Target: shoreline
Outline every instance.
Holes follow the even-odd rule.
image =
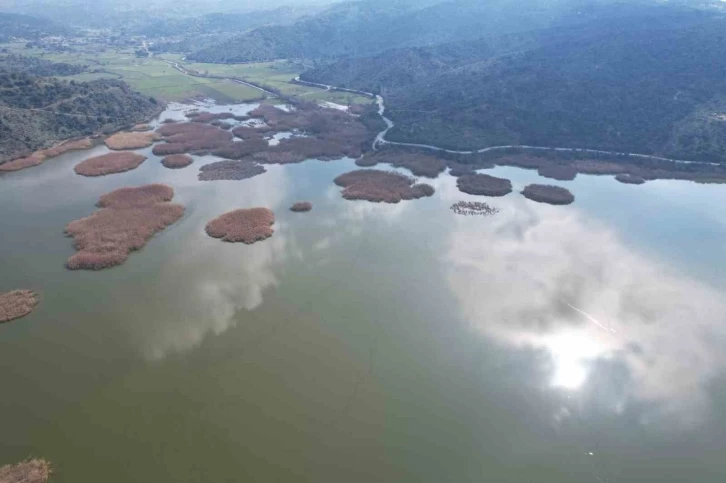
[[[126,131],[133,131],[133,126],[151,123],[161,115],[166,109],[168,105],[165,101],[158,101],[159,105],[153,114],[122,128],[117,129],[110,133],[106,134],[98,132],[85,136],[76,136],[58,141],[48,147],[42,148],[33,152],[4,160],[0,160],[0,173],[18,171],[39,165],[50,159],[72,151],[80,151],[92,148],[103,143],[108,138],[115,134]],[[15,163],[26,159],[34,161],[16,168],[12,168],[8,169],[6,166],[11,163]],[[92,144],[84,147],[75,147],[63,148],[64,146],[83,141],[87,140]]]
[[[385,116],[385,101],[383,97],[369,92],[302,80],[299,76],[292,80],[297,83],[334,90],[361,94],[375,99],[379,107],[379,114],[387,125],[386,129],[379,134],[374,142],[373,149],[377,150],[379,144],[386,144],[395,146],[410,147],[423,149],[451,154],[471,155],[476,154],[482,154],[495,151],[511,149],[519,149],[539,151],[549,151],[606,155],[621,157],[633,157],[658,161],[663,161],[688,164],[698,164],[720,166],[720,163],[704,161],[684,160],[640,153],[634,153],[602,150],[590,148],[579,148],[521,145],[501,145],[469,150],[458,150],[420,143],[415,143],[385,140],[385,135],[396,125],[391,119]]]

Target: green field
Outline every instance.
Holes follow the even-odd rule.
[[[105,78],[117,78],[126,81],[139,92],[168,101],[179,101],[197,97],[209,97],[221,103],[230,103],[257,100],[265,95],[259,90],[226,80],[197,77],[183,74],[166,62],[171,61],[180,62],[188,69],[202,72],[212,75],[234,77],[277,89],[285,95],[303,97],[312,100],[324,100],[342,104],[355,103],[369,103],[371,99],[349,93],[331,92],[312,87],[297,85],[290,81],[305,69],[300,65],[285,61],[224,65],[220,64],[184,63],[181,55],[165,54],[148,58],[137,58],[132,49],[118,50],[93,45],[74,47],[72,52],[48,52],[41,49],[27,49],[23,43],[0,44],[0,48],[7,48],[10,52],[43,58],[48,60],[89,66],[89,72],[66,78],[83,81]]]
[[[299,64],[287,61],[264,62],[241,64],[222,64],[188,63],[181,61],[181,56],[165,54],[162,58],[182,63],[188,69],[203,72],[213,75],[236,77],[247,81],[277,89],[285,95],[308,97],[312,100],[324,100],[343,104],[354,103],[361,103],[366,104],[372,101],[367,97],[349,93],[339,92],[332,92],[312,87],[295,84],[290,81],[303,72],[304,68]]]

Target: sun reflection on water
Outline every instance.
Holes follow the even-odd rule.
[[[553,375],[550,382],[553,387],[558,387],[569,390],[577,390],[584,384],[588,377],[591,363],[608,356],[610,349],[590,331],[579,330],[575,331],[571,330],[544,337],[541,344],[548,350],[552,357],[554,366]]]

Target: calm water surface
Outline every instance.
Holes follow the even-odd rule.
[[[196,157],[193,166],[177,171],[165,169],[154,155],[132,172],[98,178],[79,177],[71,169],[78,161],[107,151],[101,147],[67,154],[32,169],[0,176],[0,291],[29,287],[41,293],[41,304],[32,315],[0,327],[0,465],[36,454],[54,462],[56,483],[201,482],[601,482],[726,482],[726,219],[726,187],[661,181],[637,187],[623,185],[608,177],[582,176],[564,183],[578,198],[571,207],[540,206],[515,193],[486,201],[502,210],[496,217],[458,217],[447,208],[457,200],[478,199],[458,192],[453,178],[445,174],[432,182],[438,191],[433,198],[390,205],[343,201],[332,178],[355,167],[351,160],[268,167],[267,174],[244,181],[198,182],[197,169],[214,157]],[[67,272],[63,263],[75,251],[62,231],[67,222],[92,213],[98,196],[117,188],[153,182],[169,183],[187,209],[184,218],[149,242],[123,266],[100,272]],[[223,243],[204,234],[205,222],[231,209],[268,206],[277,216],[274,237],[251,246]],[[517,191],[530,182],[542,182],[535,172],[508,167],[487,171],[512,179]],[[289,206],[300,199],[314,202],[312,213],[291,214]],[[182,116],[179,105],[161,117]]]

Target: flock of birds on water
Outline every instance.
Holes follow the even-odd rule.
[[[497,214],[500,210],[485,203],[481,202],[472,202],[460,201],[450,206],[450,208],[456,215],[471,216],[492,216]]]

